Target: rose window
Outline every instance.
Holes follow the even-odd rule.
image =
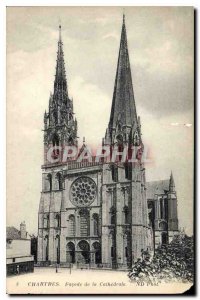
[[[74,205],[79,206],[87,206],[91,204],[94,200],[96,195],[96,185],[94,181],[91,178],[87,177],[83,177],[76,179],[73,183],[71,189],[71,201]]]

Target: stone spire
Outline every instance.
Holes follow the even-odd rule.
[[[47,114],[45,111],[44,118],[44,137],[45,147],[52,144],[58,146],[63,145],[77,145],[77,122],[74,117],[73,104],[73,100],[69,98],[67,84],[66,74],[65,70],[64,55],[63,46],[61,34],[61,25],[59,25],[59,32],[58,47],[56,65],[56,71],[54,83],[54,90],[52,95],[50,92],[49,103],[49,109]]]
[[[131,70],[130,66],[128,48],[126,30],[125,20],[125,16],[123,13],[123,20],[120,45],[118,61],[116,74],[114,90],[112,104],[110,119],[109,124],[109,128],[110,132],[113,128],[116,128],[117,122],[119,119],[122,126],[128,126],[132,127],[133,124],[137,122],[137,117],[135,103],[133,88],[132,81]]]
[[[169,184],[169,191],[171,192],[175,192],[175,185],[173,175],[171,170],[171,172]]]
[[[61,25],[59,25],[59,35],[58,46],[57,57],[56,68],[56,72],[54,84],[54,93],[58,91],[63,92],[65,92],[68,97],[67,84],[65,68],[64,58],[63,45],[61,35]]]

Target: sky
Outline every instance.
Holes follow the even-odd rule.
[[[53,84],[55,72],[58,35],[58,25],[62,24],[62,35],[69,94],[74,100],[74,110],[78,123],[78,134],[81,145],[84,136],[88,145],[99,146],[108,124],[111,106],[120,40],[123,7],[7,7],[7,225],[18,227],[23,220],[27,223],[27,232],[37,234],[37,218],[42,182],[41,166],[43,162],[43,119],[44,111],[48,109],[48,102],[50,93],[53,89]],[[193,231],[193,168],[194,94],[193,19],[193,7],[125,7],[128,44],[137,112],[141,119],[141,124],[143,143],[148,146],[152,157],[151,163],[146,164],[146,181],[168,179],[172,169],[174,177],[178,200],[179,225],[190,235]]]

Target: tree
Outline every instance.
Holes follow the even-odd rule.
[[[187,235],[179,234],[173,238],[172,242],[166,245],[156,248],[154,256],[152,260],[147,256],[143,260],[139,259],[134,265],[131,272],[129,272],[128,276],[132,281],[136,281],[142,278],[142,279],[163,281],[167,282],[172,281],[193,282],[194,276],[194,253],[193,237],[188,237]]]

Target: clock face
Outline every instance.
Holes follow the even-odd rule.
[[[72,183],[72,184],[70,192],[70,197],[71,201],[75,206],[82,207],[89,206],[94,200],[96,196],[97,190],[96,184],[95,183],[91,178],[87,177],[81,177],[77,179]]]

